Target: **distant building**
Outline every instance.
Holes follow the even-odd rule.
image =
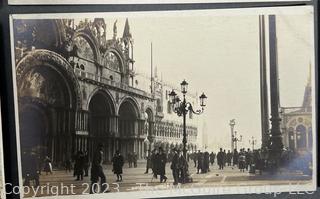
[[[302,105],[301,107],[282,107],[282,124],[283,142],[285,147],[294,151],[312,151],[312,144],[313,140],[312,135],[312,95],[311,78],[311,74],[309,73],[308,81],[305,87],[304,95]]]
[[[20,20],[14,20],[14,40],[18,99],[19,103],[20,139],[22,151],[30,149],[37,151],[41,158],[48,155],[53,161],[54,165],[61,165],[74,154],[78,151],[88,151],[91,157],[99,144],[103,145],[105,161],[110,161],[113,155],[118,148],[125,157],[130,153],[136,153],[139,158],[143,158],[149,147],[161,146],[166,150],[179,146],[182,141],[182,119],[174,115],[169,104],[168,93],[174,87],[155,77],[152,82],[149,76],[148,84],[154,89],[144,89],[135,70],[135,61],[133,55],[133,41],[128,20],[126,20],[123,32],[119,37],[116,20],[112,25],[107,26],[103,18],[96,18],[92,21],[88,20],[59,19],[37,20],[32,19]],[[188,146],[190,150],[196,148],[197,133],[197,124],[193,119],[188,121]],[[193,103],[197,103],[195,95],[188,95]],[[113,30],[113,34],[109,36],[106,32],[110,26]],[[180,83],[175,81],[175,85]]]

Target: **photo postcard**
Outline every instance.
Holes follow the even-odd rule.
[[[257,193],[277,193],[285,191],[312,191],[316,189],[316,135],[314,15],[312,6],[271,8],[135,12],[43,14],[23,14],[11,15],[12,68],[14,85],[20,184],[20,194],[24,197],[43,197],[47,196],[91,198],[118,197],[157,197]]]

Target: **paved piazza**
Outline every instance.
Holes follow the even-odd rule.
[[[205,174],[196,174],[196,168],[192,167],[190,169],[190,173],[193,179],[193,184],[187,183],[189,184],[178,185],[182,188],[197,187],[228,186],[242,186],[271,185],[306,184],[311,182],[310,177],[297,172],[288,174],[288,172],[278,174],[276,178],[270,175],[265,174],[261,175],[258,174],[254,175],[247,172],[241,173],[237,168],[227,167],[224,171],[218,170],[217,165],[214,165],[211,169],[211,171]],[[125,164],[124,168],[123,181],[117,184],[116,177],[111,170],[111,165],[107,165],[105,168],[105,173],[107,178],[107,182],[110,187],[109,190],[112,192],[126,192],[144,190],[159,190],[166,189],[173,186],[173,178],[171,173],[170,164],[166,164],[166,172],[168,179],[166,183],[160,183],[159,179],[153,179],[149,169],[149,174],[144,174],[145,170],[145,162],[139,162],[137,168],[128,168],[128,164]],[[89,191],[88,187],[90,183],[90,177],[84,177],[84,181],[76,181],[72,174],[74,172],[68,173],[64,171],[53,171],[52,175],[46,175],[44,172],[40,177],[40,183],[43,188],[42,194],[40,194],[40,188],[37,196],[43,196],[48,195],[47,190],[51,190],[52,186],[57,186],[59,191],[59,196],[62,190],[64,195],[67,193],[67,188],[61,189],[61,185],[70,187],[73,186],[73,194],[77,194],[88,193]],[[52,189],[54,191],[49,191],[49,195],[56,192],[56,189]],[[33,192],[32,192],[26,196],[33,196]],[[194,165],[191,161],[188,165]],[[71,193],[71,189],[69,189],[69,194]]]

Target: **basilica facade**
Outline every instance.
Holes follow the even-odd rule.
[[[55,165],[61,164],[79,150],[88,151],[90,158],[99,144],[103,144],[105,161],[110,161],[115,151],[119,149],[125,158],[129,152],[137,154],[138,158],[144,158],[146,151],[155,147],[162,147],[166,150],[175,147],[179,147],[182,142],[182,119],[177,117],[173,112],[169,102],[168,93],[174,88],[156,76],[150,78],[150,89],[141,89],[138,84],[139,80],[135,70],[136,65],[133,54],[133,41],[128,20],[127,19],[122,33],[119,37],[117,21],[107,26],[104,19],[96,18],[91,20],[58,19],[36,20],[29,19],[21,20],[14,20],[14,37],[16,72],[16,83],[18,98],[18,104],[21,151],[32,150],[38,153],[40,157],[49,156]],[[189,150],[196,150],[197,137],[198,133],[197,121],[190,116],[187,128]],[[190,93],[189,97],[196,103],[198,98]],[[107,30],[111,26],[113,35],[107,35]]]

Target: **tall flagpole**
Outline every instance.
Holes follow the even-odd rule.
[[[151,44],[151,61],[150,59],[151,63],[151,88],[150,86],[151,90],[151,93],[153,93],[153,50],[152,41]]]
[[[260,91],[261,111],[261,134],[262,148],[263,148],[267,147],[268,143],[269,120],[268,101],[268,95],[267,80],[266,59],[265,28],[265,20],[264,15],[260,15],[259,18],[259,34],[260,54]]]

